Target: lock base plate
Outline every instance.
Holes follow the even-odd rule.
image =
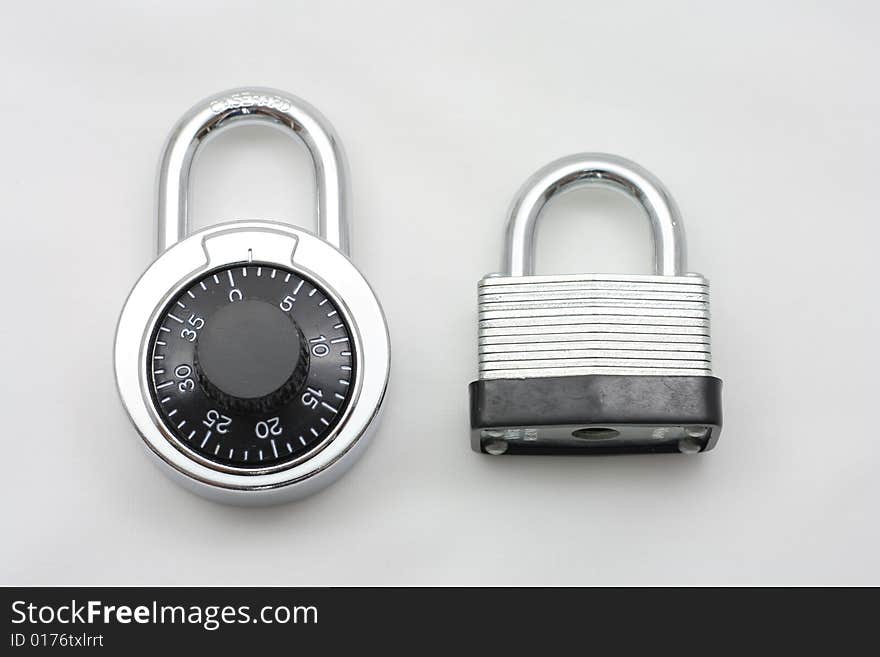
[[[478,380],[470,384],[471,440],[474,451],[491,454],[616,454],[625,453],[698,453],[714,448],[720,434],[722,423],[721,398],[721,379],[709,376],[674,376],[583,375],[575,376]]]

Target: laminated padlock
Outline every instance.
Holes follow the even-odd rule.
[[[710,336],[709,283],[702,275],[687,272],[683,227],[678,208],[664,185],[646,169],[619,156],[589,153],[565,157],[542,168],[521,187],[512,204],[507,229],[504,273],[488,275],[478,283],[479,325],[478,338],[479,378],[470,385],[471,445],[475,451],[491,454],[598,454],[652,452],[699,453],[713,448],[722,427],[721,380],[712,375]],[[548,201],[561,192],[585,185],[606,185],[633,197],[645,210],[652,226],[654,261],[654,275],[613,274],[534,275],[534,236],[537,219]]]
[[[161,158],[158,186],[158,256],[135,285],[122,310],[116,334],[115,371],[120,397],[147,449],[167,474],[193,491],[214,500],[239,504],[263,504],[291,500],[314,492],[334,481],[362,452],[375,429],[388,382],[390,366],[389,335],[382,309],[370,286],[349,258],[348,184],[347,167],[341,144],[330,124],[313,106],[285,92],[262,88],[243,88],[216,94],[195,105],[174,127]],[[189,223],[189,179],[194,158],[207,140],[228,129],[252,123],[275,127],[305,143],[315,167],[318,234],[280,222],[250,219],[222,223],[191,233]]]

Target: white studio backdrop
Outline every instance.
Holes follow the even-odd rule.
[[[9,3],[0,8],[0,184],[3,213],[1,394],[4,423],[0,583],[16,584],[880,584],[877,420],[877,200],[879,7],[869,2],[603,3],[582,1],[529,3],[157,2]],[[354,257],[386,308],[393,344],[392,380],[382,427],[362,460],[338,484],[298,504],[255,510],[217,506],[175,487],[149,462],[116,394],[110,358],[116,320],[129,289],[155,255],[154,178],[161,146],[172,125],[191,104],[213,92],[240,85],[274,85],[316,105],[337,128],[349,156],[353,185]],[[717,450],[698,457],[492,458],[470,452],[466,385],[476,377],[476,282],[499,267],[506,209],[515,190],[535,169],[560,156],[581,151],[616,152],[649,168],[671,189],[683,212],[691,268],[712,282],[714,370],[724,381],[725,427]],[[273,130],[247,127],[211,142],[196,165],[192,194],[197,227],[232,218],[276,218],[313,226],[313,172],[304,148]],[[613,192],[585,190],[558,199],[539,224],[540,272],[650,271],[648,222],[633,203]]]

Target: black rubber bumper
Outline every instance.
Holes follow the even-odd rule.
[[[703,452],[711,449],[717,441],[722,424],[721,380],[715,377],[697,376],[658,376],[582,375],[538,378],[479,380],[470,384],[470,415],[472,431],[472,445],[476,451],[481,451],[480,430],[491,429],[565,426],[606,426],[610,427],[649,426],[665,427],[702,426],[711,428]],[[509,453],[602,453],[679,451],[677,446],[664,444],[636,445],[607,444],[585,445],[583,449],[548,448],[539,441],[532,444],[516,444]]]

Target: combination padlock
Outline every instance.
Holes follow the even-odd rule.
[[[390,367],[389,336],[382,309],[369,284],[349,259],[348,188],[346,158],[332,127],[320,113],[299,98],[271,89],[245,88],[214,95],[193,107],[174,127],[161,158],[158,186],[158,257],[138,281],[124,305],[115,337],[115,371],[122,402],[149,450],[168,473],[195,492],[215,500],[242,504],[279,502],[306,495],[331,483],[361,454],[375,425],[386,391]],[[190,235],[188,229],[189,178],[194,156],[207,139],[228,128],[254,122],[274,126],[302,139],[312,156],[316,174],[319,237],[303,229],[272,221],[250,220],[218,224]]]
[[[712,376],[709,322],[709,290],[707,280],[698,274],[687,273],[683,229],[676,203],[659,180],[633,162],[607,154],[581,154],[560,159],[539,170],[522,187],[512,203],[507,231],[504,274],[490,274],[478,284],[479,322],[479,379],[470,385],[471,443],[475,451],[492,454],[588,454],[646,452],[698,453],[713,448],[721,430],[721,380]],[[601,274],[534,276],[534,234],[537,219],[548,200],[567,189],[596,184],[611,186],[631,196],[643,206],[650,219],[654,245],[655,275]]]

